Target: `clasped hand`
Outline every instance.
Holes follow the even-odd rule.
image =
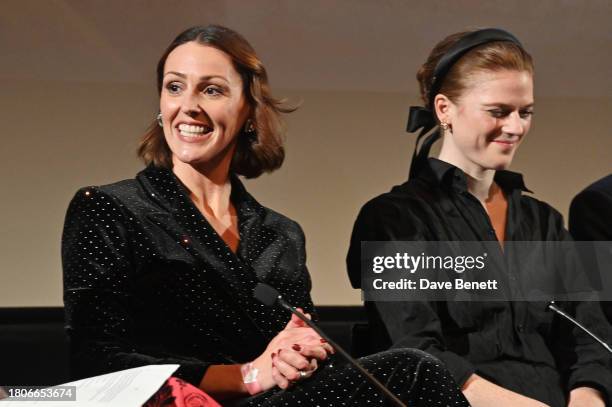
[[[253,367],[259,369],[258,381],[263,391],[267,390],[275,386],[285,389],[289,387],[292,383],[311,376],[318,367],[318,362],[326,359],[329,354],[334,354],[334,349],[311,328],[307,326],[305,322],[292,314],[291,320],[287,323],[286,327],[271,340],[266,349],[259,357],[252,362]],[[309,319],[311,315],[305,314]]]

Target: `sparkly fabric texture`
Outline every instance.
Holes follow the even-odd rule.
[[[76,193],[67,212],[62,243],[66,328],[71,340],[72,366],[75,379],[148,364],[176,363],[181,365],[175,375],[198,387],[208,365],[244,363],[258,357],[273,337],[286,325],[291,315],[280,307],[268,308],[252,297],[253,288],[260,281],[275,287],[288,302],[314,313],[310,295],[311,281],[305,265],[305,248],[303,232],[297,223],[261,205],[250,196],[237,178],[233,178],[231,199],[237,211],[240,241],[237,253],[232,252],[191,202],[184,187],[170,170],[150,166],[132,179],[105,186],[83,188]],[[435,359],[409,350],[399,350],[369,357],[364,361],[376,374],[409,400],[416,398],[412,405],[467,405],[451,378]],[[288,391],[271,391],[244,402],[248,405],[300,405],[294,400],[303,400],[303,405],[382,405],[382,401],[358,373],[351,369],[336,366],[323,368],[312,378]]]
[[[450,374],[438,359],[424,352],[413,349],[394,349],[359,359],[360,363],[409,407],[460,406],[469,406]],[[352,366],[348,364],[340,365],[335,363],[327,365],[310,379],[296,384],[285,391],[277,389],[230,405],[233,406],[248,407],[295,406],[323,407],[332,406],[389,406],[393,405]]]

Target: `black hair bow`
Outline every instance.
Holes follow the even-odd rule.
[[[440,133],[439,129],[431,133],[423,142],[419,149],[419,143],[424,136],[438,124],[432,111],[422,106],[410,106],[409,117],[407,128],[407,132],[415,132],[421,129],[416,141],[410,168],[409,179],[413,178],[421,168],[425,165],[429,155],[430,150],[435,141],[440,138]]]

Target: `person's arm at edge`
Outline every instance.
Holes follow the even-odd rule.
[[[464,384],[461,389],[464,395],[472,407],[489,407],[493,406],[500,407],[543,407],[548,406],[541,402],[504,388],[489,381],[481,377],[476,374],[472,374]]]
[[[243,382],[241,370],[241,365],[236,364],[230,365],[213,365],[209,366],[200,383],[199,388],[216,399],[221,400],[241,397],[249,395],[247,388]]]

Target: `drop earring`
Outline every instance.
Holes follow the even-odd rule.
[[[256,128],[252,120],[249,117],[246,122],[244,126],[244,132],[250,142],[253,144],[257,143],[258,141]]]
[[[245,124],[245,131],[247,134],[251,134],[256,132],[256,130],[252,120],[248,118]]]

